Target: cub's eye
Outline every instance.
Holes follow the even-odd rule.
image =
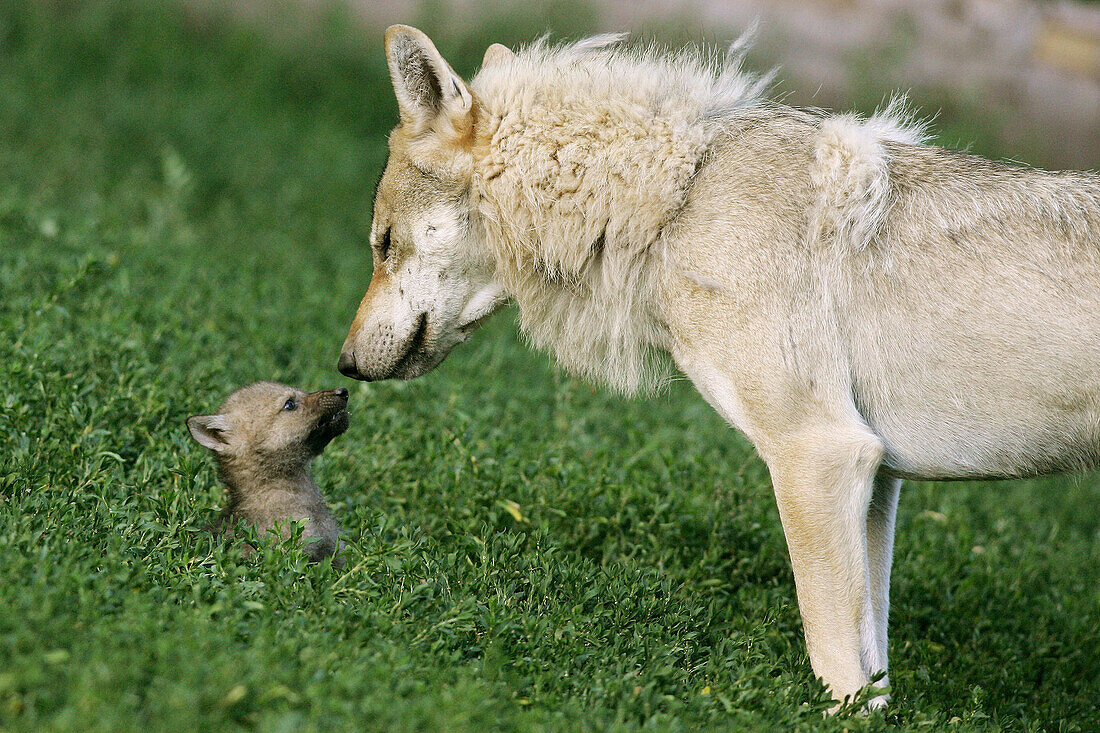
[[[286,411],[292,411],[298,408],[298,404],[294,398],[288,398],[284,404],[282,409]]]
[[[379,244],[379,257],[380,261],[385,261],[388,257],[391,245],[391,231],[388,227]]]

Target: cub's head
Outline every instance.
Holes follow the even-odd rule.
[[[254,464],[257,469],[278,472],[300,468],[322,452],[329,442],[347,429],[349,420],[347,409],[348,391],[343,388],[306,393],[295,388],[271,382],[258,382],[231,393],[215,414],[189,417],[186,424],[194,440],[215,453],[221,462]]]
[[[493,261],[486,251],[471,194],[474,171],[473,149],[479,111],[478,101],[423,33],[407,26],[394,26],[386,31],[386,52],[401,119],[389,138],[389,160],[376,190],[370,238],[373,257],[373,275],[343,346],[338,368],[345,376],[366,380],[393,378],[410,379],[430,371],[506,299],[495,279]]]

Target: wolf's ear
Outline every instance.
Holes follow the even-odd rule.
[[[227,448],[226,432],[228,428],[228,422],[224,415],[199,415],[188,418],[186,423],[191,435],[196,442],[214,452],[221,452]]]
[[[482,68],[512,59],[515,55],[510,49],[503,45],[498,43],[494,43],[487,48],[484,55],[482,63]]]
[[[439,53],[430,39],[418,29],[402,25],[395,25],[388,28],[385,34],[385,43],[388,66],[398,102],[402,122],[420,131],[432,125],[440,115],[446,115],[457,127],[460,119],[469,115],[472,107],[472,97],[466,84],[452,69]]]

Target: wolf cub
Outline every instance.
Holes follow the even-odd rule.
[[[332,440],[348,428],[348,391],[343,388],[306,393],[295,388],[271,382],[257,382],[238,390],[229,396],[215,414],[189,417],[187,426],[194,440],[214,453],[221,479],[228,489],[229,501],[216,524],[215,531],[230,533],[239,521],[253,526],[263,535],[279,521],[302,520],[306,522],[302,538],[305,553],[314,562],[333,554],[336,566],[344,564],[338,553],[343,545],[338,538],[339,528],[309,472],[310,463]]]

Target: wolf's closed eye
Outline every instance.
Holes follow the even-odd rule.
[[[391,243],[391,229],[388,227],[378,247],[379,251],[379,261],[385,261],[389,254]]]

